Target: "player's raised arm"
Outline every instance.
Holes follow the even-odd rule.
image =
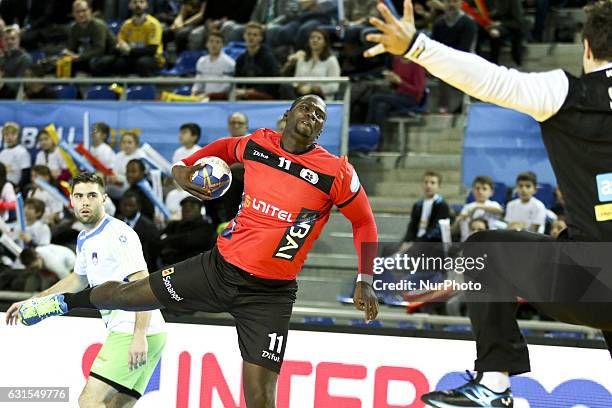
[[[402,19],[397,19],[382,2],[377,5],[385,21],[375,18],[370,19],[371,24],[380,30],[381,34],[369,34],[367,39],[379,44],[366,51],[365,56],[370,57],[386,51],[396,55],[402,55],[425,68],[432,74],[445,82],[478,99],[523,112],[542,122],[554,115],[562,106],[568,93],[569,82],[564,72],[560,69],[542,73],[523,73],[493,64],[474,54],[456,50],[435,41],[422,34],[416,35],[411,0],[404,0],[404,14]]]

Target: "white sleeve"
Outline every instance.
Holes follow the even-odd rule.
[[[31,157],[30,155],[24,147],[21,154],[20,155],[19,162],[20,168],[21,170],[31,168],[32,166]]]
[[[47,224],[41,222],[39,227],[32,230],[32,241],[37,245],[49,245],[51,242],[51,230]]]
[[[541,73],[522,73],[514,69],[510,69],[493,64],[474,54],[455,50],[429,38],[421,33],[417,38],[405,57],[422,66],[435,76],[475,98],[526,113],[541,122],[553,116],[562,106],[567,96],[569,87],[569,80],[563,71],[559,69]]]
[[[515,214],[514,213],[514,208],[515,206],[514,201],[515,200],[511,201],[507,204],[506,209],[504,220],[507,222],[511,222],[514,221]]]
[[[45,165],[44,154],[41,149],[41,151],[37,152],[35,159],[35,165]]]
[[[546,222],[546,220],[547,210],[545,206],[542,202],[539,201],[535,203],[537,203],[536,212],[534,218],[533,223],[536,224],[540,225],[542,227]]]
[[[136,272],[147,270],[147,265],[145,261],[140,240],[136,232],[126,225],[124,228],[117,230],[117,234],[114,233],[113,240],[114,253],[119,261],[121,270],[121,276],[126,277]]]
[[[197,62],[196,67],[196,74],[195,79],[199,79],[203,77],[202,70],[203,58],[205,57],[201,57]],[[192,93],[197,92],[203,92],[204,87],[204,83],[194,83],[192,87]]]

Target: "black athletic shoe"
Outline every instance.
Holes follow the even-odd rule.
[[[466,384],[455,389],[443,391],[435,391],[422,395],[421,400],[432,407],[441,408],[485,407],[506,408],[513,408],[513,399],[511,391],[509,388],[505,391],[501,393],[494,392],[478,382],[480,378],[475,378],[467,371],[469,378]]]

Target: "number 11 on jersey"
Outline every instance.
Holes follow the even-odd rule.
[[[291,161],[286,159],[283,157],[279,157],[279,162],[280,160],[278,167],[284,168],[285,170],[289,170],[290,166],[292,162]]]

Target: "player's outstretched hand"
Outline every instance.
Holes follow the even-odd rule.
[[[16,325],[18,320],[18,313],[17,313],[21,305],[25,303],[27,301],[23,300],[25,301],[17,302],[12,304],[7,311],[5,317],[7,326],[8,325]]]
[[[202,200],[211,200],[212,198],[209,191],[202,187],[197,185],[192,182],[192,175],[197,171],[205,167],[204,163],[193,166],[184,166],[176,165],[172,167],[172,176],[182,189],[194,196]]]
[[[128,353],[129,355],[128,359],[129,370],[134,370],[145,365],[147,361],[148,347],[147,339],[145,335],[141,335],[135,334],[130,345]]]
[[[359,281],[356,285],[353,299],[356,309],[365,312],[365,318],[366,322],[375,320],[378,314],[379,305],[377,296],[371,285],[367,282]]]
[[[372,25],[381,31],[381,33],[367,35],[365,39],[378,44],[364,52],[364,57],[372,57],[385,52],[397,55],[404,55],[407,51],[416,33],[416,29],[414,21],[413,6],[411,0],[404,0],[404,7],[403,16],[401,20],[395,17],[383,2],[379,2],[377,7],[384,19],[384,22],[377,18],[373,17],[369,20]]]

